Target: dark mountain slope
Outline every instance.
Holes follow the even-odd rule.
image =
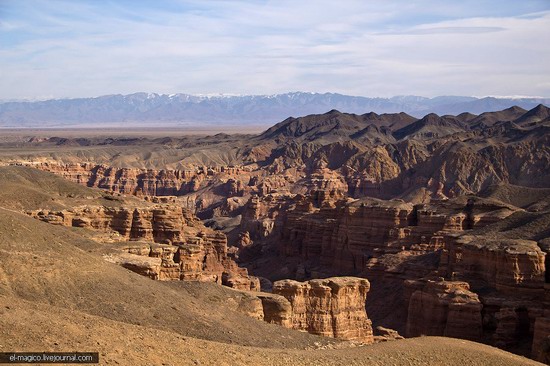
[[[427,115],[423,118],[404,127],[394,132],[393,136],[398,140],[405,138],[426,138],[443,137],[458,132],[463,132],[469,129],[467,125],[454,116],[446,116],[440,117],[437,115],[432,113]]]

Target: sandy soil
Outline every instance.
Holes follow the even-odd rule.
[[[33,303],[0,295],[0,351],[99,352],[101,365],[420,365],[461,365],[465,366],[492,365],[541,365],[533,361],[487,346],[467,341],[440,337],[425,337],[352,348],[326,350],[318,349],[301,350],[289,349],[271,349],[241,346],[192,338],[161,329],[119,322],[79,312],[37,303]]]

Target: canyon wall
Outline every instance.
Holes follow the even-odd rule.
[[[362,278],[344,277],[311,280],[306,282],[299,282],[291,280],[276,281],[273,285],[273,294],[284,296],[290,303],[292,311],[290,324],[293,329],[304,330],[314,334],[349,340],[355,340],[367,343],[373,343],[373,336],[371,322],[368,318],[365,308],[365,302],[370,286],[368,280]]]
[[[534,336],[532,348],[532,357],[536,360],[550,365],[550,283],[546,283],[544,289],[544,296],[543,300],[544,304],[543,310],[539,317],[536,318],[534,325]]]
[[[482,305],[477,294],[471,292],[468,282],[442,281],[415,281],[406,283],[407,287],[415,289],[409,300],[408,317],[406,336],[411,337],[426,335],[438,335],[480,341],[482,336]]]
[[[399,200],[386,201],[374,199],[362,199],[349,202],[342,200],[336,201],[331,205],[316,206],[311,196],[295,196],[292,204],[287,203],[287,207],[293,207],[289,212],[284,212],[284,220],[280,220],[279,228],[274,227],[269,231],[275,233],[279,253],[287,257],[299,257],[304,261],[317,261],[319,268],[329,274],[358,274],[376,267],[378,259],[384,255],[408,252],[415,255],[444,251],[446,244],[452,241],[452,235],[463,232],[468,229],[481,227],[505,218],[517,210],[502,204],[490,204],[481,200],[469,202],[465,199],[413,205]],[[254,222],[262,222],[266,217],[261,214],[277,209],[270,201],[257,198],[253,205],[245,207],[254,211]]]
[[[181,170],[157,169],[117,168],[91,163],[65,163],[45,162],[32,164],[33,167],[59,175],[71,181],[90,187],[95,187],[119,193],[143,196],[177,196],[197,191],[205,186],[216,177],[221,175],[231,178],[236,178],[248,171],[241,167],[216,167],[198,166],[193,169]],[[235,181],[227,183],[228,193],[239,194],[239,187],[243,186],[242,181]]]
[[[532,347],[532,352],[531,356],[535,359],[539,361],[550,365],[550,271],[546,270],[546,282],[544,286],[543,306],[543,310],[536,319],[534,325],[534,337]],[[546,253],[546,259],[545,264],[547,269],[550,267],[550,239],[546,238],[538,242],[540,249]]]
[[[548,335],[542,300],[546,279],[546,255],[537,241],[501,238],[497,236],[466,235],[471,232],[481,233],[488,225],[498,225],[508,217],[523,210],[497,201],[471,197],[415,205],[398,200],[386,201],[373,199],[341,200],[319,207],[310,195],[299,195],[285,198],[283,206],[277,199],[256,198],[253,205],[245,206],[252,213],[256,223],[260,223],[269,216],[283,219],[269,219],[271,224],[269,233],[257,236],[253,246],[273,246],[278,254],[275,268],[287,268],[286,272],[274,271],[275,276],[287,272],[291,278],[302,279],[340,275],[368,277],[376,292],[367,303],[369,315],[378,321],[399,318],[400,309],[404,309],[404,332],[409,336],[431,335],[450,336],[486,342],[510,350],[533,348],[533,353],[539,352]],[[297,285],[291,287],[296,294],[305,291]],[[255,268],[253,261],[248,267],[260,272],[265,268]]]
[[[226,235],[208,228],[188,210],[173,204],[165,204],[147,205],[140,207],[125,207],[85,206],[59,211],[40,210],[28,211],[27,214],[40,220],[54,224],[91,229],[101,233],[98,239],[103,242],[121,242],[120,251],[109,255],[107,259],[129,269],[157,280],[181,280],[210,281],[241,289],[259,291],[259,282],[257,278],[249,276],[246,269],[240,268],[228,255]]]
[[[546,254],[541,250],[536,241],[512,239],[493,239],[480,236],[464,236],[454,241],[447,247],[451,249],[443,254],[449,256],[445,261],[447,265],[447,276],[459,279],[468,279],[474,288],[492,287],[501,293],[517,296],[522,295],[533,297],[543,296],[545,279],[545,260]]]

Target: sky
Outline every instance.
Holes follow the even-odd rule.
[[[169,0],[163,1],[115,0],[0,0],[0,100],[90,97],[111,94],[127,94],[137,92],[208,94],[274,94],[294,91],[329,92],[372,97],[388,97],[396,95],[417,95],[431,97],[439,95],[496,96],[524,95],[550,97],[550,0],[420,0],[329,0],[256,0]]]

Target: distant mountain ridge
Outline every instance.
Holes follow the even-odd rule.
[[[240,96],[228,95],[205,95],[138,93],[126,95],[109,95],[92,98],[60,99],[41,101],[15,101],[0,102],[0,127],[84,127],[105,126],[117,124],[146,126],[152,123],[156,126],[175,126],[184,125],[203,126],[224,124],[269,125],[291,116],[295,117],[323,113],[335,109],[349,113],[364,114],[369,112],[382,113],[393,113],[404,112],[418,118],[430,113],[441,115],[451,114],[456,115],[465,112],[476,114],[498,111],[515,106],[530,110],[540,104],[550,106],[550,98],[512,98],[448,96],[429,98],[414,96],[399,96],[388,98],[372,98],[331,93],[317,93],[294,92],[285,94]]]

